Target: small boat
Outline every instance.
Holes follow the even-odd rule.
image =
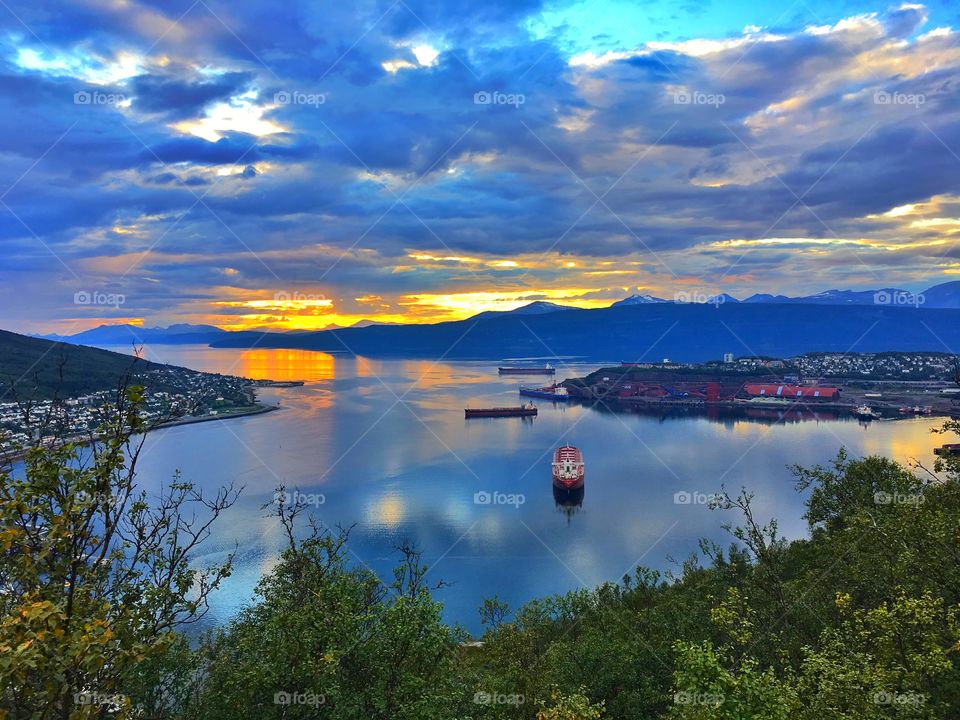
[[[541,387],[521,386],[519,388],[520,395],[548,399],[554,401],[567,401],[572,399],[565,387],[557,385],[553,385]]]
[[[465,409],[465,418],[496,417],[519,417],[536,416],[538,412],[537,407],[532,404],[525,404],[525,405],[514,407],[472,408]]]
[[[584,463],[582,454],[575,446],[565,445],[555,449],[551,466],[553,482],[555,486],[565,489],[580,488],[584,483]]]
[[[538,374],[555,375],[556,369],[548,364],[544,366],[501,366],[497,368],[500,375],[511,374]]]
[[[877,419],[881,416],[867,405],[859,405],[851,411],[858,418],[864,420],[870,420]]]
[[[934,453],[939,456],[955,456],[960,455],[960,443],[950,443],[934,449]]]
[[[916,405],[912,407],[902,407],[898,409],[901,414],[928,415],[932,413],[932,407],[921,407]]]

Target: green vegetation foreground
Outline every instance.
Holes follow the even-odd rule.
[[[159,718],[170,719],[311,718],[399,720],[489,718],[572,720],[628,718],[809,720],[960,717],[960,469],[954,459],[932,469],[908,469],[881,457],[853,459],[841,453],[831,467],[795,468],[799,489],[808,491],[809,539],[787,542],[755,517],[749,493],[717,496],[716,510],[732,514],[730,547],[703,542],[673,577],[642,568],[618,583],[536,600],[513,612],[493,597],[480,610],[486,629],[481,645],[444,623],[417,551],[402,546],[393,579],[383,583],[350,555],[348,533],[309,525],[300,507],[276,504],[272,511],[287,532],[288,547],[259,585],[257,599],[226,626],[188,644],[185,629],[205,613],[207,599],[231,570],[228,563],[198,571],[190,561],[211,525],[237,496],[229,487],[209,498],[175,476],[160,498],[148,498],[136,487],[140,394],[135,387],[118,401],[93,453],[70,446],[30,450],[23,473],[0,472],[0,718]],[[960,431],[953,421],[942,432]]]

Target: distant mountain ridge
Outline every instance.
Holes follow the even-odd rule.
[[[900,288],[888,288],[861,291],[832,289],[809,296],[791,297],[780,295],[753,295],[743,301],[749,303],[782,303],[828,305],[885,305],[889,304],[920,305],[928,306],[927,301],[927,295],[931,290],[921,293],[916,293]],[[947,306],[955,309],[960,305]]]
[[[431,355],[435,349],[447,350],[439,344],[431,350],[430,337],[440,338],[446,328],[469,322],[510,319],[525,322],[543,318],[591,316],[597,322],[606,322],[605,316],[594,314],[600,311],[702,306],[712,309],[738,307],[757,307],[770,324],[766,331],[791,332],[776,323],[786,322],[787,314],[774,308],[793,307],[810,309],[796,314],[805,321],[814,316],[821,322],[833,323],[840,308],[924,310],[924,314],[903,317],[899,322],[929,320],[928,311],[960,310],[960,280],[934,285],[921,293],[890,287],[876,290],[829,290],[812,295],[797,297],[757,293],[741,300],[727,294],[709,295],[700,292],[680,291],[670,300],[650,295],[634,294],[597,311],[538,300],[510,311],[484,311],[464,321],[429,324],[393,324],[362,320],[348,328],[332,327],[319,331],[261,329],[246,331],[228,331],[209,325],[178,324],[163,328],[145,328],[128,325],[106,325],[69,336],[40,336],[46,339],[74,344],[115,346],[141,344],[201,344],[219,347],[289,347],[343,351],[345,346],[361,354],[384,355],[409,353]],[[899,350],[944,349],[944,342],[932,342],[927,337],[922,345],[904,346],[900,340],[911,336],[909,327],[893,330],[891,326],[887,347],[878,344],[876,350]],[[345,342],[359,331],[373,331],[358,337],[382,337],[387,346],[377,348],[364,342],[362,351]],[[594,354],[599,347],[607,346],[605,337],[585,338],[586,346],[571,354]],[[497,338],[491,338],[490,349],[472,353],[473,357],[498,357],[508,354],[497,351]],[[724,352],[746,352],[745,347],[718,347],[702,359],[722,356]],[[824,337],[825,347],[807,346],[800,352],[837,349],[829,338]],[[534,347],[526,348],[538,356],[546,350],[541,342],[539,350]],[[771,354],[784,355],[785,351],[771,350]],[[679,358],[683,349],[672,351]],[[517,341],[516,348],[524,347],[525,343]],[[783,347],[794,347],[785,339]],[[744,338],[748,344],[761,343]],[[960,352],[960,341],[953,346]],[[859,335],[844,338],[849,342]],[[609,350],[617,355],[616,346]]]
[[[81,345],[108,345],[159,344],[208,344],[227,331],[211,325],[175,324],[165,328],[160,327],[148,328],[126,324],[120,325],[103,325],[71,335],[62,336],[56,334],[37,336],[42,339]]]
[[[578,308],[558,304],[546,301],[534,301],[515,309],[502,311],[498,310],[485,311],[471,317],[470,319],[477,319],[507,315],[537,315]]]
[[[713,304],[728,303],[767,304],[852,305],[900,305],[947,309],[960,309],[960,281],[950,281],[933,286],[922,292],[915,292],[901,288],[888,287],[872,290],[851,290],[831,289],[812,295],[792,297],[780,294],[776,295],[764,293],[754,294],[741,300],[726,293],[715,295],[700,292],[678,291],[672,300],[665,299],[650,295],[633,295],[613,303],[611,307],[658,303],[692,303]]]
[[[206,345],[211,343],[219,337],[232,332],[215,326],[199,324],[176,324],[165,327],[146,328],[128,324],[104,325],[70,335],[49,334],[45,335],[28,335],[41,339],[77,345],[92,345],[127,346],[144,344],[165,345],[200,344]],[[349,326],[329,325],[322,330],[332,330],[380,325],[391,325],[397,323],[380,323],[367,319],[363,319]],[[251,328],[250,332],[270,332],[274,334],[304,334],[316,331],[298,329],[282,330],[263,327]]]
[[[788,357],[810,352],[960,351],[960,310],[877,304],[820,305],[812,303],[696,303],[656,302],[596,309],[568,309],[530,314],[502,313],[428,325],[374,326],[298,334],[234,332],[222,335],[211,344],[215,347],[293,348],[371,356],[494,360],[509,357],[564,357],[605,360],[656,361],[664,359],[694,362],[719,359],[726,353]]]
[[[667,300],[647,294],[641,295],[635,294],[621,300],[612,303],[610,307],[619,307],[639,305],[654,303],[661,303],[668,302]]]

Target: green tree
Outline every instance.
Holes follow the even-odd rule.
[[[290,542],[275,568],[262,580],[257,590],[258,600],[224,628],[206,639],[200,650],[202,678],[188,716],[212,720],[242,717],[273,718],[356,718],[410,720],[453,717],[469,693],[456,672],[456,651],[464,636],[441,622],[440,609],[425,584],[426,570],[415,550],[401,546],[401,561],[390,584],[382,583],[371,570],[348,562],[347,531],[332,533],[312,525],[307,537],[298,540],[295,521],[303,507],[278,504],[276,511]]]
[[[603,702],[597,704],[591,703],[582,686],[577,692],[567,695],[556,689],[552,690],[549,702],[541,702],[535,720],[601,720],[604,711]]]
[[[794,717],[795,702],[790,688],[778,680],[771,668],[762,669],[755,658],[745,656],[734,662],[725,651],[715,649],[710,642],[698,643],[681,642],[676,645],[677,665],[674,681],[673,706],[666,717],[676,720],[787,720]]]
[[[29,449],[22,474],[0,471],[0,708],[10,718],[130,717],[137,698],[130,697],[130,678],[143,673],[149,659],[165,654],[176,642],[176,628],[203,615],[209,594],[229,572],[229,562],[200,571],[190,567],[192,553],[209,532],[210,524],[237,496],[231,489],[222,489],[211,499],[178,479],[165,488],[160,497],[149,499],[137,486],[135,468],[143,441],[134,437],[145,428],[140,413],[143,398],[140,387],[121,387],[92,447],[41,444]],[[196,509],[205,510],[206,519],[196,520]],[[152,687],[162,682],[160,676],[151,679]]]

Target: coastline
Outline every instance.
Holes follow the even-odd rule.
[[[255,403],[254,407],[233,412],[228,412],[198,416],[188,416],[156,424],[148,428],[147,432],[164,428],[201,423],[210,421],[252,416],[268,413],[280,409],[280,405],[270,405],[259,403]]]
[[[237,411],[199,416],[189,416],[151,425],[145,429],[144,434],[157,430],[185,425],[189,425],[219,420],[225,420],[260,415],[281,409],[280,405],[270,405],[257,402],[253,407]],[[30,448],[11,453],[0,455],[0,466],[19,461],[25,458]],[[90,438],[86,436],[75,436],[58,441],[55,445],[61,446],[70,442],[84,447],[90,443]]]

